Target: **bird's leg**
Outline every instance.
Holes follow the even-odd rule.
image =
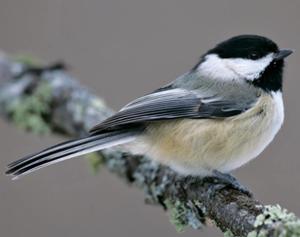
[[[233,176],[229,174],[220,172],[221,171],[214,170],[211,178],[216,178],[218,183],[221,184],[221,185],[219,189],[222,189],[226,187],[230,187],[239,191],[251,197],[253,196],[252,192],[244,186],[240,184],[238,180]],[[218,186],[217,188],[218,189]]]

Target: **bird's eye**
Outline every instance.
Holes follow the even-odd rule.
[[[255,52],[254,52],[249,55],[249,59],[257,59],[258,58],[258,54]]]

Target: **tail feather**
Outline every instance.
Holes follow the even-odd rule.
[[[41,157],[47,155],[49,155],[54,152],[58,152],[62,150],[66,147],[69,147],[70,149],[70,145],[74,146],[78,144],[84,144],[84,142],[88,142],[98,137],[96,136],[90,136],[80,139],[70,140],[53,146],[45,149],[37,153],[29,155],[25,157],[15,161],[7,165],[8,168],[11,168],[23,163],[34,159],[37,157]]]
[[[87,137],[83,138],[62,143],[43,150],[40,152],[26,157],[16,161],[8,165],[8,169],[6,172],[6,174],[14,176],[13,179],[15,179],[21,176],[25,175],[42,168],[62,161],[83,155],[92,152],[100,150],[111,147],[116,145],[120,145],[134,140],[138,132],[130,131],[116,131],[100,134],[94,134]]]

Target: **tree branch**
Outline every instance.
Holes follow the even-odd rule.
[[[102,164],[128,182],[137,186],[145,191],[147,202],[160,205],[169,211],[171,220],[179,230],[188,225],[198,229],[209,220],[217,225],[228,236],[300,236],[300,221],[296,216],[277,206],[264,206],[258,201],[236,190],[227,187],[218,191],[214,191],[219,184],[213,179],[207,178],[203,180],[193,177],[182,177],[166,167],[159,165],[144,157],[132,155],[125,151],[114,148],[100,152],[93,159],[95,166]],[[45,67],[41,67],[32,63],[27,58],[19,59],[11,58],[2,53],[0,57],[0,113],[3,118],[31,132],[48,134],[52,133],[72,137],[79,137],[85,135],[90,128],[114,112],[99,98],[82,86],[72,77],[67,73],[63,64],[56,64]]]

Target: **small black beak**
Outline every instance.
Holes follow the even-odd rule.
[[[274,59],[277,60],[281,60],[285,58],[294,52],[292,51],[294,50],[286,49],[282,49],[280,50],[275,54]]]

